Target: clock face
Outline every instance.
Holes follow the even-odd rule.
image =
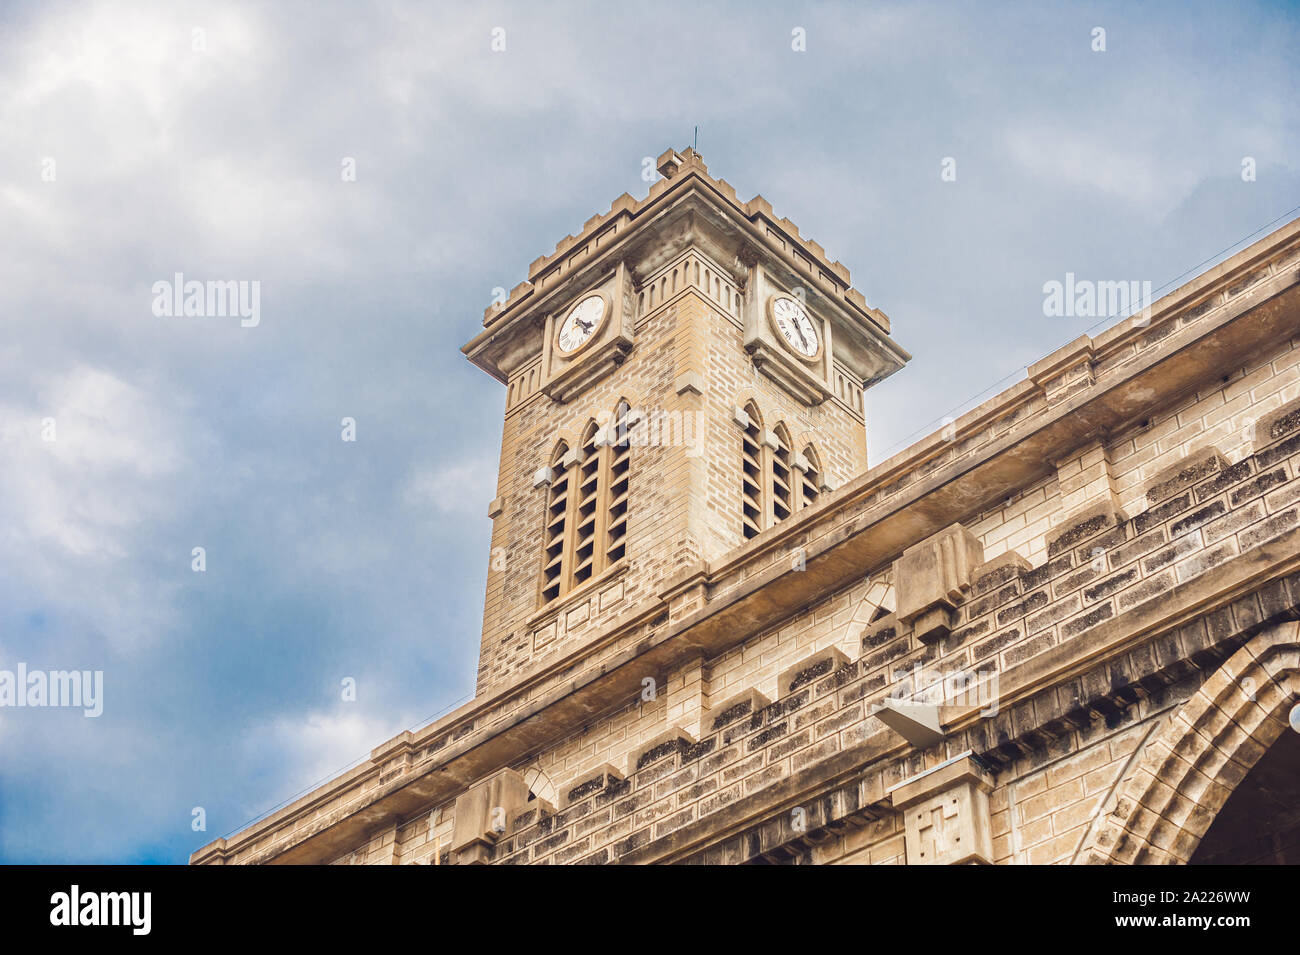
[[[821,349],[816,329],[803,305],[796,299],[790,296],[780,295],[772,299],[771,310],[772,320],[776,329],[790,347],[803,358],[810,359],[816,356]]]
[[[600,327],[605,317],[606,306],[604,298],[599,293],[587,296],[574,305],[562,322],[557,337],[557,346],[561,354],[571,354],[588,342]]]

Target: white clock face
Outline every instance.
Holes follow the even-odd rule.
[[[561,324],[557,339],[558,350],[565,355],[574,352],[589,340],[603,323],[606,308],[604,298],[598,294],[592,294],[579,301],[569,312]]]
[[[772,303],[772,318],[777,329],[790,347],[797,353],[806,358],[811,358],[817,354],[820,348],[816,329],[802,304],[791,296],[777,296]]]

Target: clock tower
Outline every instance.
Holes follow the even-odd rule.
[[[532,669],[595,644],[610,623],[625,620],[705,562],[718,562],[741,547],[761,547],[764,533],[866,469],[863,389],[898,370],[911,357],[890,338],[889,319],[851,286],[848,271],[758,197],[742,203],[728,183],[711,177],[696,151],[664,152],[648,197],[639,201],[625,194],[528,268],[528,279],[485,313],[483,330],[462,351],[507,388],[498,488],[489,510],[493,528],[477,689],[480,695],[517,683]]]

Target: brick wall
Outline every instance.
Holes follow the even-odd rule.
[[[741,529],[741,437],[731,409],[753,399],[761,409],[768,430],[784,422],[799,450],[811,442],[820,456],[824,475],[842,483],[865,469],[865,433],[860,410],[837,398],[812,407],[801,404],[757,371],[743,349],[738,305],[728,310],[723,294],[685,285],[679,293],[648,309],[636,321],[636,346],[621,368],[572,402],[562,404],[512,383],[503,435],[497,496],[502,508],[493,525],[492,555],[501,557],[488,572],[478,680],[479,695],[512,683],[523,673],[594,634],[601,623],[654,592],[659,584],[695,560],[717,558],[743,544]],[[627,567],[620,572],[603,574],[553,603],[554,614],[542,614],[538,588],[545,490],[533,487],[534,472],[547,464],[561,436],[574,447],[588,421],[612,410],[621,398],[643,411],[704,418],[705,434],[700,444],[650,444],[632,448]],[[680,387],[684,374],[696,372],[704,394]],[[685,435],[694,439],[693,423]]]
[[[1229,445],[1241,458],[1193,464],[1182,480],[1175,476],[1127,496],[1137,513],[1115,526],[1079,531],[1067,522],[1052,525],[1046,510],[1026,550],[1042,559],[1036,568],[992,560],[959,613],[959,627],[946,640],[923,648],[891,615],[866,627],[853,619],[874,581],[869,578],[706,664],[714,708],[703,713],[700,738],[652,766],[633,771],[626,759],[667,726],[667,697],[625,708],[535,758],[552,778],[577,782],[604,763],[625,769],[629,777],[547,818],[532,819],[499,852],[504,862],[611,861],[884,729],[868,712],[920,666],[934,676],[954,671],[1007,670],[1064,641],[1087,640],[1090,629],[1298,525],[1300,422],[1299,412],[1247,455],[1241,441]],[[1129,716],[1134,725],[1114,728],[1102,717],[1054,744],[1058,755],[1045,765],[1012,764],[991,797],[997,860],[1035,863],[1068,861],[1147,728],[1195,689],[1195,678]],[[781,693],[777,675],[816,651],[839,645],[850,628],[861,632],[861,655],[825,679],[796,693]],[[1295,341],[1231,381],[1253,376],[1258,404],[1238,406],[1238,427],[1272,409],[1294,379]],[[1171,453],[1185,453],[1201,434],[1217,434],[1211,409],[1224,406],[1228,385],[1178,403],[1144,432],[1160,428],[1159,421],[1186,420],[1201,428],[1163,429]],[[748,688],[776,700],[744,720],[718,726],[718,706]],[[897,850],[876,849],[869,833],[844,838],[843,860],[900,861]],[[1008,506],[1014,520],[1037,507],[1026,500],[1054,498],[1041,487]],[[1161,440],[1125,435],[1118,443],[1158,448]],[[1168,453],[1148,456],[1147,469],[1166,466]],[[916,698],[932,698],[934,686],[919,687]],[[882,843],[898,834],[876,827]],[[998,527],[987,518],[979,525],[987,534]],[[952,754],[926,753],[931,762]]]

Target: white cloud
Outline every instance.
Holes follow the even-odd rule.
[[[372,749],[406,729],[407,725],[398,719],[367,715],[362,702],[339,704],[340,709],[334,712],[316,710],[301,714],[282,714],[250,727],[243,735],[241,745],[249,763],[275,766],[277,779],[298,787],[295,793],[332,778],[369,755]],[[265,813],[268,809],[267,805],[250,803],[246,808],[250,813]],[[357,693],[374,692],[363,683]],[[280,798],[287,799],[293,794],[279,793]]]
[[[1101,121],[1068,125],[1036,117],[1033,122],[1008,128],[1005,138],[1007,157],[1032,178],[1061,187],[1080,188],[1108,199],[1117,199],[1143,208],[1164,210],[1195,185],[1200,178],[1192,164],[1174,166],[1159,150],[1119,138]]]
[[[79,364],[66,372],[46,377],[29,403],[0,405],[0,440],[8,465],[0,470],[0,508],[4,529],[0,537],[0,561],[30,586],[34,600],[65,606],[93,622],[115,644],[127,644],[160,628],[170,616],[165,587],[141,577],[136,549],[142,529],[171,514],[176,504],[174,482],[186,465],[181,425],[175,418],[186,402],[177,394],[162,400],[104,369]]]
[[[404,503],[413,510],[429,514],[449,516],[465,514],[467,500],[491,499],[498,476],[495,462],[485,458],[478,458],[449,464],[424,463],[414,467],[407,478],[402,494]]]

